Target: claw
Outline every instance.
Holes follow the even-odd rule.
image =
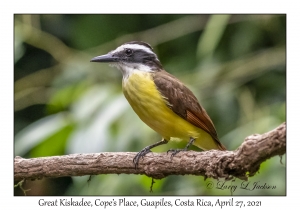
[[[170,149],[167,151],[167,155],[170,151],[171,153],[171,161],[173,157],[178,153],[182,151],[186,151],[186,149]]]
[[[137,154],[133,159],[133,162],[135,166],[135,169],[137,169],[139,160],[141,159],[139,158],[144,158],[144,157],[147,153],[152,152],[149,148],[145,147],[147,148],[145,148],[139,152]]]
[[[148,153],[153,151],[149,150],[155,147],[160,145],[165,144],[168,142],[167,140],[163,139],[163,140],[152,145],[145,147],[144,149],[137,153],[137,155],[133,158],[133,162],[135,166],[135,169],[137,169],[139,160],[141,159],[139,158],[144,158],[144,156]]]
[[[187,151],[190,145],[194,143],[193,142],[196,140],[194,138],[190,137],[190,140],[184,149],[170,149],[167,151],[167,155],[169,152],[172,152],[171,157],[171,161],[173,157],[178,153],[182,151]]]

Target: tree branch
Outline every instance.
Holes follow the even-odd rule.
[[[207,178],[211,177],[216,179],[220,178],[231,179],[235,176],[246,181],[248,176],[253,176],[259,169],[261,163],[270,158],[277,155],[284,155],[286,152],[286,122],[275,129],[262,135],[256,134],[247,137],[239,148],[234,151],[221,151],[213,150],[201,152],[190,151],[177,153],[171,160],[170,154],[164,153],[150,153],[140,160],[138,169],[135,169],[132,161],[136,153],[130,152],[119,152],[113,153],[109,152],[90,154],[77,154],[37,158],[25,159],[18,156],[14,158],[14,178],[16,182],[25,179],[39,179],[47,177],[51,178],[67,176],[76,176],[106,174],[143,174],[156,179],[161,179],[170,175],[199,175]]]

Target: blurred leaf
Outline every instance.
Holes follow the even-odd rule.
[[[116,96],[112,96],[109,100],[107,99],[105,106],[99,107],[95,113],[91,117],[88,122],[86,121],[80,121],[77,127],[77,130],[74,131],[70,137],[67,149],[68,153],[89,152],[96,152],[107,151],[109,143],[109,134],[108,130],[110,125],[123,114],[126,109],[129,105],[123,96],[118,95]]]
[[[49,105],[48,105],[47,109],[49,113],[54,113],[65,110],[75,101],[85,92],[88,86],[86,81],[83,80],[83,81],[78,84],[69,85],[65,87],[60,89],[53,94],[49,101]]]
[[[60,131],[63,127],[67,126],[70,122],[67,114],[63,112],[59,112],[61,113],[54,114],[39,120],[33,123],[18,133],[15,137],[15,155],[21,156],[25,154],[40,143],[51,136]]]
[[[211,16],[207,24],[203,33],[200,38],[199,43],[198,41],[197,57],[199,58],[203,58],[201,57],[206,56],[211,57],[219,42],[221,38],[228,23],[228,21],[230,17],[230,15],[211,15]]]
[[[63,127],[57,132],[45,139],[41,143],[31,150],[30,155],[31,153],[31,157],[40,157],[49,156],[64,155],[65,153],[65,147],[66,141],[68,137],[73,130],[75,126],[69,125],[65,127]]]

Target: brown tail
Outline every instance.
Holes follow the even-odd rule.
[[[226,151],[227,150],[225,146],[220,142],[218,141],[217,143],[219,150],[224,151]]]

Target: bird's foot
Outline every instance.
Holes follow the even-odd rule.
[[[194,138],[190,137],[190,139],[188,143],[184,149],[170,149],[167,151],[167,155],[170,151],[172,153],[171,156],[171,161],[173,157],[178,153],[182,151],[187,151],[190,145],[192,145],[195,140]]]
[[[166,139],[162,139],[162,141],[160,141],[152,145],[145,147],[144,149],[137,153],[138,154],[134,157],[133,162],[135,166],[135,169],[137,169],[139,160],[141,159],[139,158],[142,158],[148,153],[153,151],[149,150],[155,147],[160,145],[165,144],[168,142]]]
[[[167,155],[170,151],[171,155],[171,159],[178,153],[182,151],[187,151],[187,149],[185,148],[183,149],[170,149],[167,151]]]
[[[139,160],[141,159],[139,158],[144,158],[144,156],[148,153],[152,152],[149,147],[150,146],[146,147],[139,152],[138,152],[136,156],[134,157],[133,162],[135,166],[135,169],[137,169]]]

